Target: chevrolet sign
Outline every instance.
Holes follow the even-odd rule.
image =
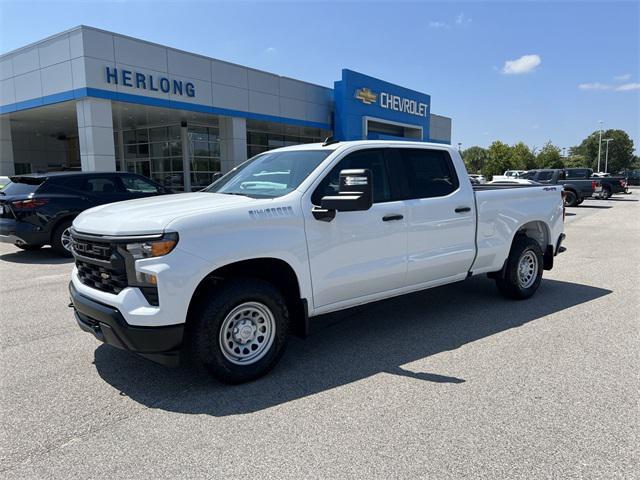
[[[380,107],[400,112],[423,117],[427,117],[427,104],[410,99],[391,94],[386,92],[382,92],[378,95],[366,87],[357,89],[354,96],[365,104],[370,105],[378,102]],[[379,96],[379,102],[377,101]]]

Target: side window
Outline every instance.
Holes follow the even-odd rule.
[[[429,198],[445,196],[458,189],[459,183],[451,158],[447,152],[437,150],[417,149],[400,149],[402,158],[408,191],[402,196],[406,199]]]
[[[544,172],[539,172],[539,174],[537,180],[538,182],[542,182],[551,180],[553,175],[553,172],[547,171],[542,171]]]
[[[131,193],[158,193],[158,187],[150,182],[140,177],[132,175],[125,175],[120,178],[125,189],[127,191]]]
[[[93,177],[86,180],[86,186],[85,191],[96,194],[107,194],[118,193],[122,192],[122,188],[118,187],[113,178],[105,177]]]
[[[311,200],[314,205],[320,205],[322,196],[337,195],[339,187],[339,175],[341,170],[350,169],[366,168],[372,171],[373,189],[373,202],[377,203],[389,201],[390,197],[390,188],[388,175],[386,169],[383,150],[378,149],[367,149],[351,153],[341,160],[332,169],[325,177],[318,186],[314,192]]]

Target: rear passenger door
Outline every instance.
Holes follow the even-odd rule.
[[[116,175],[106,174],[99,174],[95,175],[92,175],[86,178],[85,187],[85,191],[94,198],[98,205],[122,201],[131,198],[118,179]]]
[[[465,178],[458,178],[452,159],[447,150],[416,148],[397,148],[388,153],[397,157],[395,162],[402,167],[394,171],[406,210],[408,234],[408,258],[407,285],[412,286],[443,281],[453,281],[465,278],[475,256],[475,233],[476,225],[474,193],[470,182]]]

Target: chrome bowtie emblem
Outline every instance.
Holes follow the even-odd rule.
[[[107,279],[111,278],[111,277],[108,273],[102,272],[100,275],[102,279],[107,280]]]

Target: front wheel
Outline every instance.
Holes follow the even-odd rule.
[[[535,293],[539,286],[542,278],[543,266],[543,254],[538,242],[528,237],[519,237],[515,241],[511,249],[503,275],[496,279],[496,283],[499,291],[507,297],[517,299],[525,299],[530,297]]]
[[[273,368],[284,352],[289,326],[289,316],[284,297],[272,284],[256,279],[236,279],[226,281],[206,300],[202,301],[192,314],[190,331],[191,345],[196,362],[200,364],[215,377],[226,383],[243,383],[257,378],[265,374]]]

